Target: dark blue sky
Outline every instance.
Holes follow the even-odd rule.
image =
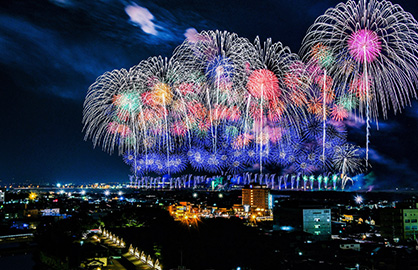
[[[209,1],[126,1],[28,0],[24,1],[1,1],[0,6],[0,118],[0,178],[1,182],[45,181],[60,182],[101,181],[127,181],[130,170],[116,154],[111,156],[99,149],[93,149],[91,141],[83,141],[82,124],[82,106],[87,89],[100,74],[115,69],[128,68],[151,56],[161,55],[169,57],[175,47],[183,41],[185,30],[194,27],[197,31],[218,29],[230,31],[252,40],[258,35],[263,40],[269,37],[290,47],[293,52],[297,52],[308,27],[328,8],[336,5],[339,1],[280,0],[262,1],[223,0]],[[371,153],[372,162],[380,183],[395,183],[390,185],[415,185],[418,181],[418,167],[415,156],[418,151],[417,127],[418,121],[418,103],[400,116],[390,116],[388,121],[381,121],[379,131],[372,130],[371,145],[373,149]],[[392,1],[400,4],[407,11],[418,17],[418,8],[414,1]],[[363,146],[364,131],[353,129],[350,135]],[[128,6],[136,7],[131,14]]]

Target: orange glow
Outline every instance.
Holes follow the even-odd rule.
[[[153,96],[154,101],[160,105],[167,105],[171,103],[172,101],[173,95],[170,86],[164,83],[158,83],[154,85],[152,94]]]
[[[36,193],[32,192],[29,194],[29,199],[32,200],[36,199],[37,195]]]

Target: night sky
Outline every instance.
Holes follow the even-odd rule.
[[[206,1],[146,1],[123,1],[113,0],[91,1],[63,0],[12,1],[8,0],[0,2],[0,79],[1,83],[0,114],[0,183],[15,182],[90,182],[127,181],[130,170],[116,154],[110,155],[99,148],[93,149],[92,141],[85,141],[81,123],[84,97],[89,86],[104,72],[123,68],[128,69],[151,56],[170,57],[174,48],[183,42],[187,29],[193,28],[198,31],[219,29],[235,33],[252,41],[258,35],[263,41],[270,36],[275,43],[279,41],[291,48],[292,52],[298,52],[302,40],[308,28],[327,8],[335,6],[340,1],[283,0],[259,1],[226,0]],[[418,102],[414,101],[411,108],[405,109],[401,115],[394,116],[390,111],[388,120],[380,119],[378,132],[373,125],[370,154],[375,179],[372,185],[382,188],[418,186],[418,165],[416,161],[418,150]],[[350,131],[349,140],[365,147],[364,125],[355,122]],[[418,5],[413,1],[391,1],[399,4],[418,19]]]

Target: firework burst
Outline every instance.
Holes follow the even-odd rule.
[[[418,24],[411,14],[404,11],[400,6],[387,1],[362,1],[357,2],[353,1],[338,4],[335,8],[328,9],[324,15],[320,16],[310,28],[303,42],[301,53],[305,54],[312,45],[319,43],[325,44],[341,59],[350,59],[352,67],[347,74],[347,69],[340,67],[348,62],[343,61],[333,66],[332,72],[339,83],[344,83],[360,77],[366,78],[366,72],[371,85],[369,89],[374,89],[377,95],[370,97],[370,102],[375,104],[373,113],[374,117],[378,115],[377,109],[379,105],[384,116],[388,115],[387,111],[391,106],[395,112],[400,111],[405,105],[410,104],[410,96],[416,97],[414,85],[417,81],[418,75],[418,57],[416,53],[418,46]]]

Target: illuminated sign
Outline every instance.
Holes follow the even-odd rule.
[[[42,216],[59,216],[60,214],[60,208],[54,208],[52,209],[45,209],[41,210]]]

